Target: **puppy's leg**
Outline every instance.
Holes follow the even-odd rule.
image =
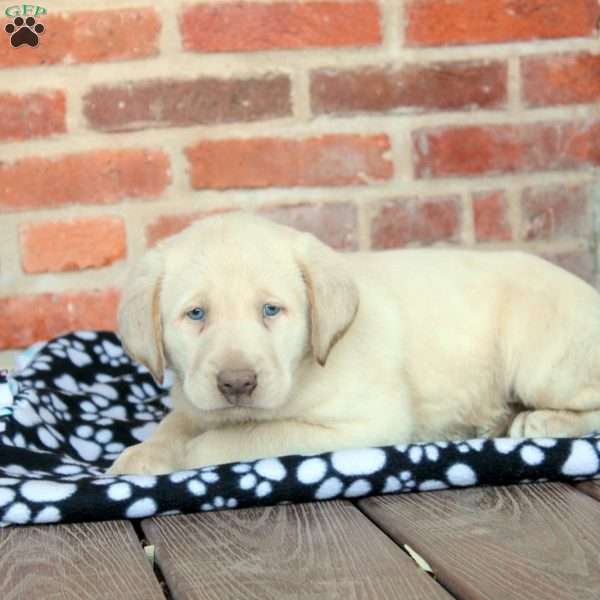
[[[198,435],[202,430],[197,418],[181,410],[174,410],[167,415],[148,439],[142,443],[136,444],[126,449],[117,459],[109,469],[109,473],[113,475],[126,474],[161,474],[171,472],[181,468],[185,451],[185,446],[188,441]]]
[[[563,308],[543,323],[545,330],[540,334],[541,323],[532,322],[532,335],[524,326],[522,330],[531,336],[530,345],[524,345],[519,355],[519,366],[514,388],[516,394],[524,406],[524,411],[515,418],[508,432],[512,437],[555,436],[578,436],[600,430],[600,303],[594,292],[593,303],[579,304],[576,297],[572,298],[572,305]]]
[[[305,453],[318,453],[339,449],[373,444],[361,439],[357,431],[341,431],[337,429],[292,421],[286,422],[277,422],[262,422],[208,431],[198,436],[187,444],[186,455],[183,462],[183,468],[192,468],[269,457]]]
[[[555,410],[536,410],[521,412],[514,420],[509,431],[510,437],[575,437],[596,431],[600,431],[600,410],[579,412]]]

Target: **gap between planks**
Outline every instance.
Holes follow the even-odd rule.
[[[452,593],[464,600],[486,599],[523,600],[551,598],[555,600],[598,600],[600,593],[600,503],[565,484],[548,483],[499,487],[480,487],[467,489],[369,498],[359,501],[359,507],[399,544],[408,544],[429,563],[440,582]]]

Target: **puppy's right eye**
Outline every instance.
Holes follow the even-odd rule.
[[[186,316],[190,319],[196,321],[200,321],[204,320],[205,316],[205,310],[200,307],[196,307],[186,313]]]

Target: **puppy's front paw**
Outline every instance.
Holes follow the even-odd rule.
[[[144,442],[129,447],[120,455],[110,468],[108,473],[114,475],[134,474],[137,475],[158,475],[168,473],[178,469],[173,452],[161,445]]]
[[[572,416],[564,412],[548,410],[537,410],[535,411],[524,411],[518,414],[511,426],[509,432],[509,436],[515,438],[557,437],[563,437],[571,435],[573,427],[572,422]]]

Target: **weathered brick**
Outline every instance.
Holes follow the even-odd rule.
[[[176,234],[188,227],[191,223],[197,220],[209,217],[213,215],[231,211],[235,209],[223,208],[212,210],[181,214],[162,215],[146,226],[146,244],[149,248],[155,246],[158,241]]]
[[[473,208],[474,214],[475,236],[477,241],[485,242],[490,241],[506,241],[512,239],[512,233],[508,215],[508,204],[504,192],[496,190],[495,191],[479,192],[473,194]]]
[[[588,249],[582,249],[569,252],[549,253],[539,253],[539,256],[563,268],[593,285],[597,283],[597,271],[595,258],[592,250]]]
[[[117,217],[102,216],[102,217],[74,219],[67,221],[28,223],[20,226],[19,231],[22,267],[25,272],[34,273],[72,271],[108,265],[126,257],[126,236],[124,221]]]
[[[461,218],[460,198],[455,196],[422,199],[408,198],[388,201],[381,207],[371,223],[371,244],[373,249],[388,249],[406,246],[410,244],[419,245],[429,245],[439,242],[456,242],[460,236]]]
[[[34,295],[22,295],[0,298],[0,312],[5,323],[10,323],[10,327],[0,327],[0,349],[23,348],[35,342],[45,340],[75,330],[85,329],[102,330],[114,330],[116,326],[116,315],[120,293],[115,288],[97,291],[64,292],[59,294],[49,293]]]
[[[528,188],[523,191],[521,199],[522,221],[521,238],[528,240],[551,240],[563,238],[586,237],[591,235],[591,217],[588,209],[587,194],[584,186],[574,186],[557,185],[551,186]]]
[[[65,118],[66,101],[64,92],[59,90],[38,92],[19,95],[8,93],[0,93],[0,141],[13,140],[21,140],[49,136],[53,134],[62,133],[66,131]]]
[[[370,67],[344,70],[324,69],[313,72],[311,78],[311,105],[314,113],[337,113],[344,114],[363,111],[387,111],[397,109],[414,112],[433,110],[460,110],[476,108],[499,108],[505,105],[507,94],[507,64],[499,61],[466,61],[462,62],[443,62],[426,65],[412,64],[399,67]]]
[[[562,105],[580,103],[591,103],[600,101],[600,54],[578,53],[576,54],[559,54],[548,56],[534,56],[522,58],[522,82],[525,102],[530,106]]]
[[[191,165],[191,179],[193,187],[211,189],[311,186],[332,186],[364,184],[389,179],[393,173],[393,166],[387,156],[391,145],[386,135],[369,135],[337,134],[305,139],[271,138],[212,140],[203,141],[185,151]]]
[[[257,78],[237,79],[201,78],[190,80],[170,80],[160,79],[132,82],[125,84],[93,87],[84,97],[84,113],[93,128],[109,131],[136,130],[152,127],[184,126],[198,124],[212,124],[277,118],[291,115],[290,80],[285,74]]]
[[[331,1],[312,1],[307,3],[294,1],[262,3],[256,2],[229,2],[193,5],[187,8],[179,15],[184,49],[209,52],[266,50],[271,49],[293,49],[317,47],[368,46],[381,43],[381,35],[378,4],[371,0],[349,1],[340,6],[339,2]]]
[[[600,13],[600,8],[596,0],[406,0],[406,44],[410,46],[434,46],[487,43],[499,43],[524,40],[593,36]]]
[[[587,122],[531,123],[518,125],[456,126],[417,130],[412,134],[416,158],[415,170],[418,177],[423,178],[454,176],[492,175],[497,174],[543,170],[576,169],[600,165],[600,121],[585,121]]]
[[[8,43],[0,43],[0,67],[80,63],[137,59],[157,54],[161,24],[159,15],[154,8],[141,7],[99,11],[86,11],[58,14],[50,14],[37,19],[46,29],[40,36],[40,41],[37,47],[22,45],[17,50]]]
[[[74,203],[112,203],[127,198],[157,198],[170,182],[169,159],[163,152],[154,150],[132,149],[128,150],[101,150],[63,156],[50,159],[38,157],[25,158],[12,163],[0,163],[0,212],[38,208],[49,208]]]
[[[357,248],[357,223],[356,208],[350,203],[322,203],[320,204],[304,204],[266,207],[259,210],[257,213],[274,221],[302,231],[310,232],[325,243],[338,250],[353,250]]]

